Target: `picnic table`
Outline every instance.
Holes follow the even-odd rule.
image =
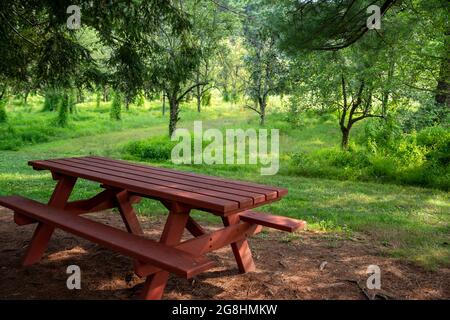
[[[288,193],[287,189],[203,175],[94,156],[31,161],[28,164],[36,170],[49,170],[57,184],[47,205],[17,195],[0,197],[0,205],[14,210],[14,220],[19,226],[37,224],[22,264],[26,266],[39,262],[45,251],[54,229],[58,228],[128,256],[134,260],[134,268],[137,275],[146,278],[141,295],[142,299],[161,299],[170,273],[186,278],[190,278],[213,267],[214,263],[204,255],[230,244],[239,269],[242,273],[255,270],[255,266],[249,246],[247,238],[261,231],[262,226],[292,232],[305,226],[304,221],[252,211],[251,209],[279,200]],[[137,203],[143,198],[150,198],[161,202],[168,210],[168,216],[159,242],[146,238],[133,208],[133,204]],[[109,209],[117,208],[125,225],[126,231],[100,223],[80,215]],[[102,191],[90,199],[69,201],[69,197],[78,179],[84,179],[100,183]],[[204,211],[221,217],[224,227],[209,233],[189,215],[193,209]],[[192,235],[192,238],[182,242],[183,233],[186,228]]]

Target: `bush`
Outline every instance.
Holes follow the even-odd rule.
[[[122,98],[120,93],[116,92],[114,95],[114,97],[111,105],[110,114],[110,118],[113,120],[121,120],[121,113],[122,105],[121,107],[122,102]]]
[[[6,106],[7,100],[5,99],[0,99],[0,123],[3,123],[7,122]]]
[[[61,98],[61,94],[58,90],[54,89],[49,89],[45,92],[45,96],[44,105],[42,111],[56,111],[60,103]]]
[[[100,91],[97,91],[96,94],[96,107],[97,109],[100,108],[102,96]]]
[[[63,127],[67,126],[68,121],[69,103],[69,98],[67,94],[66,94],[62,97],[58,111],[58,116],[56,122],[58,126]]]
[[[212,96],[210,92],[207,92],[202,96],[201,101],[201,105],[204,106],[210,106],[211,104],[211,100]]]
[[[319,177],[346,180],[359,180],[388,182],[438,188],[446,190],[450,190],[450,129],[442,127],[433,127],[427,128],[417,133],[399,135],[397,131],[387,127],[376,129],[372,127],[365,131],[367,142],[365,146],[351,146],[347,152],[339,149],[322,149],[308,153],[297,153],[291,156],[294,172],[306,176]]]
[[[171,141],[169,137],[163,136],[154,137],[147,140],[135,141],[129,143],[124,147],[123,152],[141,160],[149,160],[166,161],[171,159],[171,154],[173,147],[178,143],[175,141]]]

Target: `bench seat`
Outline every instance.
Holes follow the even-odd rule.
[[[52,208],[44,204],[25,198],[18,196],[8,196],[4,197],[0,197],[0,205],[8,208],[17,213],[51,226],[76,235],[140,261],[151,264],[165,270],[186,278],[190,278],[200,273],[213,267],[214,263],[206,258],[195,256],[184,251],[135,235],[126,232],[91,220],[60,209]]]
[[[289,232],[293,232],[299,229],[303,229],[306,225],[305,221],[295,219],[282,216],[278,216],[264,213],[260,212],[250,211],[246,211],[239,214],[240,220],[248,223],[261,225],[267,227],[283,231]]]

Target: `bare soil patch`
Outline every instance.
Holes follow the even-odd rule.
[[[269,231],[250,239],[250,243],[257,267],[257,272],[245,274],[238,273],[230,248],[224,248],[209,255],[218,266],[190,281],[171,276],[163,299],[369,299],[450,299],[450,269],[444,268],[434,271],[427,271],[417,266],[384,256],[381,249],[371,245],[369,239],[359,236],[350,240],[328,235],[304,232],[291,236],[275,231]],[[28,268],[21,267],[20,263],[35,226],[18,227],[14,224],[11,211],[0,209],[0,299],[135,299],[144,280],[134,275],[132,260],[82,239],[58,230],[54,235],[46,254],[40,263]],[[164,224],[163,216],[154,218],[139,217],[148,237],[157,240]],[[82,290],[68,290],[66,286],[66,268],[70,265],[79,265],[82,273]],[[365,286],[367,277],[366,270],[369,265],[378,265],[381,269],[381,290],[367,290]],[[107,211],[88,216],[104,223],[123,228],[119,215]],[[210,225],[206,227],[213,229],[218,226]]]

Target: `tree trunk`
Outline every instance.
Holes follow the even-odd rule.
[[[103,86],[103,100],[104,102],[108,102],[109,100],[109,90],[107,85]]]
[[[83,103],[84,101],[84,97],[82,89],[78,88],[77,89],[76,101],[77,105],[79,103]]]
[[[128,113],[129,109],[130,100],[128,96],[126,96],[125,99],[125,108]]]
[[[163,117],[165,115],[166,107],[166,95],[164,91],[163,94],[163,98],[162,109],[162,113]]]
[[[266,99],[264,98],[258,98],[258,101],[260,113],[260,124],[262,127],[265,123],[265,119],[266,103]]]
[[[349,127],[341,127],[342,136],[341,145],[341,146],[343,150],[347,150],[348,148],[349,139],[350,129]]]
[[[450,29],[445,34],[446,36],[444,44],[445,46],[444,55],[441,62],[439,76],[436,89],[435,97],[435,101],[438,106],[445,106],[450,109],[450,96],[449,98],[450,92]]]
[[[170,106],[170,111],[169,130],[169,136],[173,136],[172,135],[176,129],[177,123],[179,119],[178,117],[179,111],[179,104],[177,98],[173,96],[168,96],[168,98]]]
[[[199,85],[196,88],[197,107],[197,110],[200,114],[201,110],[201,86]],[[196,81],[198,85],[200,81],[200,77],[199,73],[201,72],[197,71],[196,77]]]
[[[27,102],[29,94],[29,90],[27,88],[24,93],[23,100],[23,106],[25,107],[27,106]]]
[[[439,78],[437,84],[435,97],[435,101],[437,105],[450,107],[450,96],[449,98],[450,92],[450,58],[445,58],[441,64]]]
[[[197,97],[197,110],[200,114],[201,110],[201,99],[200,86],[198,86],[196,90],[197,90],[196,99]]]

